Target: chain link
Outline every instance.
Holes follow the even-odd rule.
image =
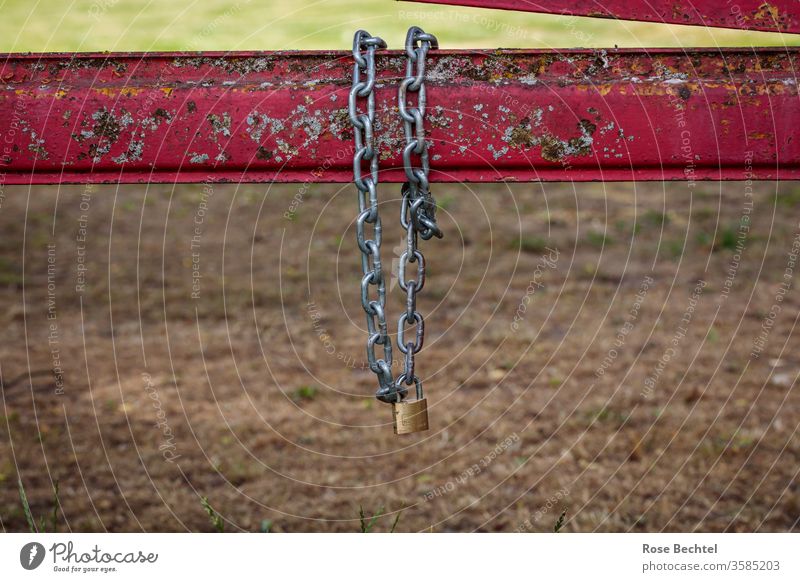
[[[367,355],[370,368],[378,377],[379,387],[375,397],[384,402],[398,402],[407,396],[409,386],[414,384],[418,400],[423,397],[422,381],[415,373],[415,356],[422,348],[424,340],[424,320],[416,306],[417,293],[425,286],[425,260],[417,245],[419,236],[424,240],[443,236],[435,220],[435,203],[429,189],[429,158],[424,126],[426,99],[424,78],[427,52],[438,47],[436,38],[417,27],[411,27],[406,38],[405,50],[407,57],[406,76],[399,87],[398,105],[404,128],[405,142],[402,156],[407,182],[403,184],[400,222],[406,233],[406,249],[401,255],[398,276],[399,287],[406,293],[406,309],[398,319],[397,335],[398,349],[405,355],[403,371],[395,381],[392,370],[392,346],[387,327],[385,309],[386,301],[385,278],[380,254],[382,233],[377,196],[379,157],[374,137],[375,101],[374,88],[376,80],[375,55],[377,49],[387,47],[383,40],[362,30],[356,32],[353,43],[354,73],[348,104],[348,114],[353,127],[355,148],[353,161],[354,183],[358,192],[359,214],[356,221],[357,242],[360,250],[362,267],[361,302],[366,315],[368,332]],[[407,263],[416,263],[416,279],[406,279]],[[414,327],[414,341],[406,341],[406,325]],[[408,92],[418,94],[416,107],[408,103]],[[359,98],[366,103],[366,113],[358,111]],[[383,346],[383,358],[376,356],[376,345]],[[377,299],[370,298],[371,287],[375,287]],[[372,227],[372,238],[368,238],[367,225]],[[416,168],[412,156],[417,156]]]

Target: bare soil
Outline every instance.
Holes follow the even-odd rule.
[[[745,184],[608,184],[441,186],[435,189],[446,239],[423,242],[429,275],[418,304],[426,319],[426,344],[417,361],[428,398],[431,430],[418,436],[394,437],[389,408],[373,399],[375,379],[365,367],[365,324],[359,301],[360,268],[354,238],[355,194],[348,185],[262,185],[5,188],[0,211],[0,289],[2,404],[0,424],[0,523],[6,532],[28,529],[17,489],[21,479],[35,518],[50,515],[53,482],[60,483],[60,531],[211,531],[201,496],[224,518],[226,531],[258,531],[268,519],[272,531],[359,531],[359,508],[368,516],[384,508],[373,531],[388,531],[398,514],[397,531],[550,531],[565,509],[564,531],[797,531],[800,517],[800,411],[798,333],[800,279],[791,248],[800,233],[800,184],[759,183],[748,198]],[[402,243],[396,186],[383,186],[384,263],[395,271]],[[395,322],[403,297],[392,276],[389,314]]]

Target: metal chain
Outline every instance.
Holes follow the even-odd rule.
[[[418,235],[426,241],[434,236],[441,238],[442,234],[435,221],[435,203],[429,191],[429,167],[428,146],[425,140],[424,119],[426,98],[424,80],[426,54],[432,48],[438,48],[437,39],[416,26],[408,30],[405,47],[407,58],[406,77],[400,85],[398,97],[399,110],[403,121],[406,144],[402,155],[407,181],[403,186],[400,223],[406,231],[407,248],[401,256],[398,276],[400,288],[406,293],[406,311],[398,319],[397,346],[405,356],[404,371],[394,381],[392,370],[392,346],[387,327],[385,309],[386,300],[385,281],[380,253],[382,232],[377,195],[379,154],[374,139],[375,95],[375,51],[386,46],[385,42],[363,30],[356,32],[353,43],[354,73],[348,104],[348,113],[354,132],[355,151],[353,160],[354,182],[358,192],[359,215],[356,221],[357,240],[362,263],[361,302],[366,315],[368,332],[367,355],[370,368],[378,377],[379,387],[375,397],[384,402],[398,402],[407,396],[409,385],[415,384],[417,399],[423,398],[422,382],[415,373],[415,356],[422,347],[424,339],[424,319],[416,308],[416,295],[423,288],[425,280],[425,260],[417,245]],[[417,263],[417,279],[406,280],[406,263]],[[415,342],[405,342],[405,325],[415,325]],[[408,91],[418,93],[417,107],[407,106]],[[366,101],[366,113],[359,113],[357,106],[359,98]],[[383,346],[383,359],[375,354],[375,345]],[[376,286],[377,299],[370,299],[370,286]],[[411,154],[419,157],[419,167],[413,166]],[[367,238],[367,225],[372,225],[372,238]]]
[[[379,156],[374,139],[375,98],[374,89],[376,78],[375,53],[378,48],[386,48],[386,44],[380,37],[373,37],[366,31],[360,30],[355,33],[352,52],[355,61],[352,84],[348,101],[348,113],[352,125],[355,145],[353,163],[354,181],[358,194],[359,214],[356,223],[357,241],[361,254],[362,275],[361,286],[361,303],[366,315],[368,338],[366,351],[370,368],[378,377],[379,385],[378,396],[392,394],[396,391],[391,368],[392,360],[392,347],[385,316],[386,293],[380,253],[382,233],[377,194]],[[357,105],[359,98],[366,101],[366,113],[358,112]],[[379,358],[375,352],[376,345],[383,346],[383,358]],[[376,287],[377,299],[370,299],[370,286]],[[372,225],[372,238],[368,238],[366,225]],[[362,175],[367,168],[368,176]],[[361,80],[362,74],[366,76],[366,80]]]
[[[398,393],[406,385],[415,385],[417,399],[424,398],[421,379],[415,374],[415,355],[421,350],[424,340],[424,319],[417,309],[417,293],[423,289],[425,281],[425,260],[421,251],[417,249],[418,236],[425,240],[443,236],[436,222],[435,215],[436,204],[429,190],[429,157],[424,125],[426,102],[425,71],[428,50],[438,48],[438,41],[434,35],[426,33],[419,27],[411,27],[406,35],[405,50],[407,57],[405,79],[401,82],[398,92],[398,109],[404,125],[405,143],[402,158],[407,181],[403,185],[400,224],[406,231],[406,250],[401,254],[398,275],[398,285],[406,294],[406,310],[398,319],[397,336],[398,348],[405,356],[404,369],[395,382]],[[406,280],[407,263],[416,264],[416,279]],[[406,325],[413,326],[415,333],[415,341],[406,341]],[[408,104],[408,92],[417,93],[417,106],[413,107]],[[415,168],[411,155],[417,156],[419,163]]]

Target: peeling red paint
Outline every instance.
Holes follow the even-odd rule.
[[[796,0],[695,0],[691,2],[684,0],[651,0],[645,1],[625,0],[455,0],[406,0],[418,2],[553,14],[689,25],[775,32],[800,33],[800,11]]]
[[[800,110],[795,72],[800,49],[706,50],[435,51],[430,54],[426,125],[429,129],[432,176],[435,181],[693,180],[744,179],[745,157],[753,179],[800,179],[800,141],[795,136]],[[352,179],[352,137],[346,111],[352,71],[350,52],[269,52],[261,53],[201,53],[0,55],[0,171],[5,183],[277,181],[345,182]],[[403,181],[400,156],[402,130],[396,108],[396,87],[404,65],[402,54],[395,52],[378,57],[377,112],[376,127],[385,181]]]

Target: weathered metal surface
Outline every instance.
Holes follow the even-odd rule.
[[[592,0],[407,0],[417,2],[520,11],[665,23],[762,31],[800,33],[800,2],[795,0]]]
[[[800,105],[795,74],[800,49],[714,50],[520,51],[433,51],[429,57],[427,126],[431,143],[431,181],[486,181],[800,179]],[[352,73],[350,52],[271,52],[267,53],[0,55],[0,180],[7,184],[97,182],[309,181],[342,183],[352,179],[352,137],[346,108]],[[403,136],[396,104],[398,84],[404,69],[403,53],[379,55],[376,128],[381,155],[381,181],[404,181],[400,152]]]

